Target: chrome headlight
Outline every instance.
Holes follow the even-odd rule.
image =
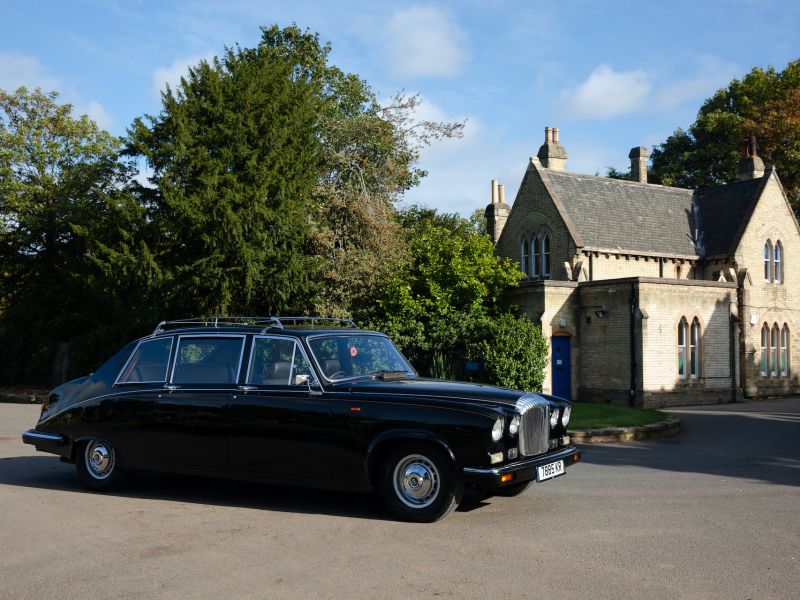
[[[511,420],[509,426],[509,435],[513,436],[517,435],[519,428],[521,419],[520,415],[515,415]]]
[[[551,413],[550,420],[550,424],[551,428],[555,428],[557,426],[560,413],[560,409],[558,408],[554,408]]]
[[[504,422],[502,418],[497,418],[492,429],[491,436],[493,441],[497,442],[502,438],[504,427]]]
[[[562,420],[562,425],[566,428],[569,422],[571,414],[571,406],[567,406],[563,409]]]

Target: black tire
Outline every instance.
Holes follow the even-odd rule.
[[[75,451],[75,462],[78,479],[87,487],[95,491],[111,491],[119,486],[123,478],[123,472],[119,465],[116,449],[108,442],[98,439],[91,439],[79,444]]]
[[[520,495],[533,485],[534,480],[531,480],[522,482],[503,487],[493,491],[493,495],[505,497],[514,497]]]
[[[391,450],[383,463],[380,481],[380,491],[385,503],[390,510],[404,520],[418,522],[434,522],[449,514],[461,500],[464,488],[463,480],[456,475],[451,459],[442,449],[423,442],[416,443],[410,442],[397,446]]]

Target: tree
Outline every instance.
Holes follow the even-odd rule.
[[[162,95],[163,109],[159,115],[136,120],[129,131],[131,155],[144,157],[153,171],[152,217],[160,227],[160,263],[172,279],[164,301],[173,314],[278,313],[300,305],[313,294],[315,266],[306,253],[309,225],[307,199],[320,174],[320,145],[319,138],[320,84],[314,75],[316,56],[287,51],[296,32],[264,32],[257,48],[227,48],[222,58],[203,61],[191,68],[174,93],[169,87]]]
[[[75,117],[70,104],[58,104],[58,93],[30,92],[23,87],[14,93],[0,92],[0,274],[0,340],[0,377],[7,381],[49,381],[52,361],[60,344],[64,355],[67,345],[82,334],[93,317],[95,297],[84,281],[91,268],[86,258],[87,240],[79,230],[107,206],[115,204],[118,193],[130,176],[130,166],[119,160],[120,140],[101,130],[87,116]]]
[[[495,256],[493,242],[483,231],[484,225],[477,214],[470,221],[456,215],[438,214],[433,210],[414,207],[401,213],[401,223],[406,236],[411,258],[406,268],[395,275],[385,294],[377,303],[377,312],[370,317],[372,326],[388,332],[423,374],[440,377],[465,379],[476,378],[492,383],[527,389],[540,388],[546,357],[546,345],[539,329],[524,317],[518,317],[499,299],[503,290],[518,283],[522,275],[513,261]],[[481,364],[479,373],[473,374],[464,369],[466,361]]]
[[[740,80],[736,79],[703,103],[694,122],[687,131],[679,129],[662,144],[654,148],[652,155],[652,180],[658,183],[683,187],[714,185],[735,181],[736,171],[743,139],[755,134],[759,143],[759,154],[766,164],[775,165],[789,196],[797,209],[800,190],[800,162],[797,158],[800,148],[798,100],[800,85],[800,59],[789,63],[783,71],[755,68]]]

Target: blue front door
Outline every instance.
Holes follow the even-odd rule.
[[[571,401],[571,362],[570,337],[553,336],[551,339],[552,351],[552,395],[566,399]]]

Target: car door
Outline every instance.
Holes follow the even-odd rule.
[[[331,408],[329,400],[319,390],[302,346],[294,337],[275,335],[254,336],[243,389],[231,402],[228,421],[228,443],[231,469],[281,477],[290,480],[325,479],[330,477],[330,440]]]
[[[237,390],[246,336],[227,334],[214,335],[202,334],[178,335],[177,345],[169,381],[157,399],[155,433],[155,447],[156,461],[170,468],[192,467],[203,469],[222,469],[227,467],[228,460],[226,426],[227,412],[233,396]]]

